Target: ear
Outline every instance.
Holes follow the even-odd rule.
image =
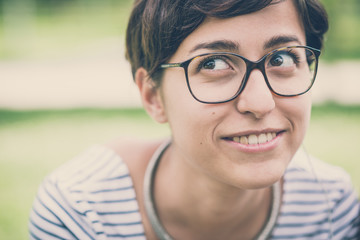
[[[143,105],[148,114],[155,120],[160,123],[164,123],[167,122],[167,118],[163,102],[161,95],[160,89],[156,87],[152,79],[148,76],[148,72],[143,68],[139,68],[136,72],[135,77],[135,81],[137,86],[139,90]]]

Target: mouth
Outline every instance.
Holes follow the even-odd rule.
[[[256,134],[252,134],[244,135],[229,137],[224,138],[225,140],[234,142],[239,143],[245,145],[255,145],[264,144],[273,140],[279,135],[283,133],[285,131],[274,131],[272,132],[267,132]]]

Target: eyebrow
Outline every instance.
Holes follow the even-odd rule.
[[[295,36],[293,35],[282,35],[278,36],[275,36],[273,37],[264,44],[264,50],[278,46],[284,44],[292,42],[296,42],[299,44],[301,44],[300,40]]]
[[[228,40],[217,40],[217,41],[202,43],[198,44],[190,50],[190,52],[194,52],[200,49],[217,50],[226,50],[234,52],[238,52],[239,51],[239,47],[238,43]]]
[[[238,43],[233,41],[224,39],[225,40],[217,40],[212,42],[208,42],[200,43],[194,46],[190,51],[190,53],[194,52],[201,49],[205,49],[218,51],[222,51],[239,52],[240,47]],[[292,42],[297,42],[295,43],[301,44],[301,43],[297,36],[293,35],[278,35],[280,36],[275,36],[273,37],[269,40],[265,42],[264,46],[264,50],[268,49],[273,48],[280,45]]]

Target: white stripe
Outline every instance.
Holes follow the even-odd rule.
[[[104,223],[124,223],[135,222],[139,222],[141,221],[141,217],[139,213],[131,213],[127,214],[122,214],[104,215],[100,217],[102,218]]]
[[[143,226],[141,224],[139,225],[119,226],[105,226],[106,233],[110,235],[117,234],[122,233],[120,234],[126,235],[142,233],[144,232]]]

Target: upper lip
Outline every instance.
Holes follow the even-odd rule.
[[[244,136],[254,135],[258,135],[257,136],[261,134],[274,133],[278,134],[278,133],[286,131],[284,129],[272,128],[266,128],[268,129],[255,130],[251,130],[243,131],[235,133],[230,134],[223,137],[221,137],[225,139],[230,138]]]

